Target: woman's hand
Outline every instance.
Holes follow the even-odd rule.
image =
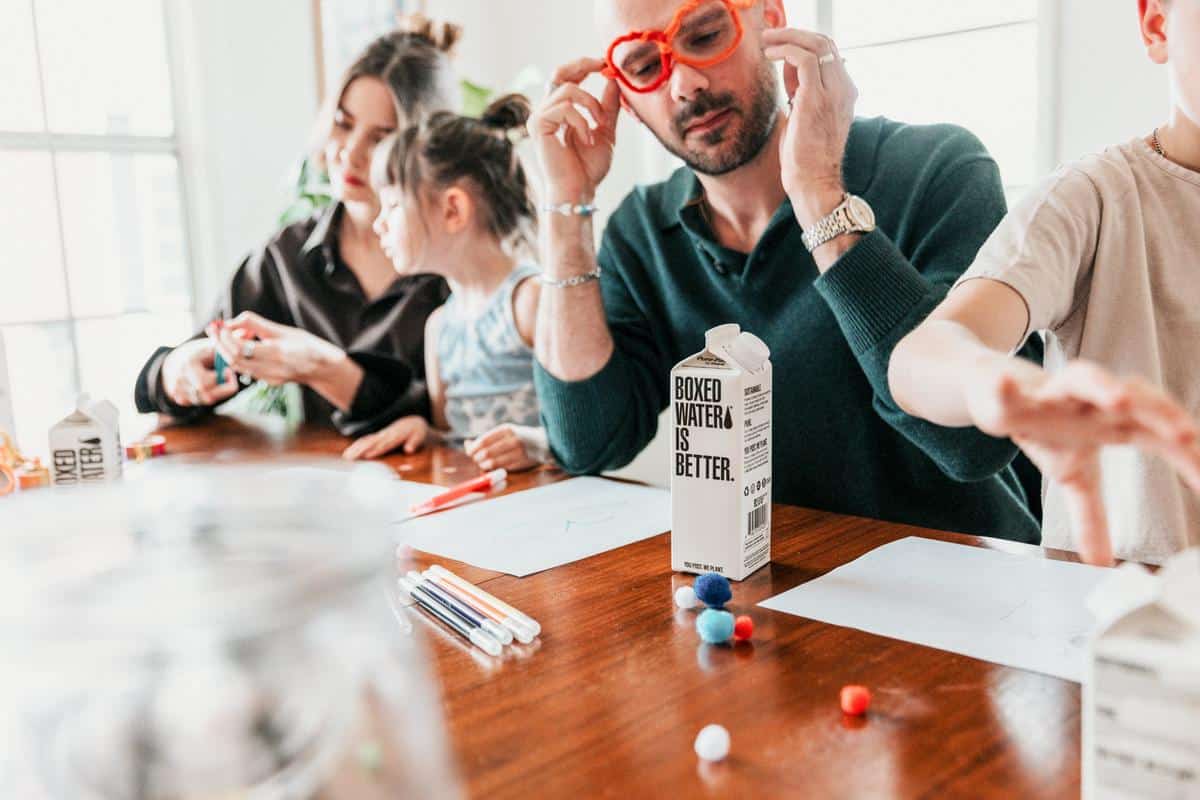
[[[425,444],[430,432],[430,424],[422,417],[414,415],[400,418],[377,432],[360,437],[344,450],[342,457],[347,460],[373,459],[384,455],[401,446],[405,454],[415,453]]]
[[[181,345],[168,354],[162,365],[162,385],[169,399],[179,407],[216,406],[236,394],[239,387],[235,376],[227,370],[223,382],[218,384],[215,369],[215,343],[208,339],[196,339]]]
[[[230,321],[214,323],[206,330],[224,359],[235,372],[275,386],[290,382],[308,385],[318,381],[329,366],[346,356],[340,348],[304,330],[270,321],[253,312],[243,312]]]

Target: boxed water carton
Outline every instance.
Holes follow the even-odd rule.
[[[79,396],[76,410],[51,428],[49,436],[54,485],[59,486],[72,486],[112,480],[121,476],[123,451],[119,433],[119,415],[115,406],[106,400],[93,401],[87,394]]]
[[[737,323],[714,327],[706,333],[704,350],[678,363],[671,372],[672,409],[671,542],[673,570],[694,573],[716,572],[735,580],[743,579],[770,561],[771,519],[772,369],[767,346],[755,335],[741,331]]]
[[[1083,692],[1083,773],[1085,798],[1200,798],[1200,547],[1175,555],[1156,576],[1133,564],[1120,568],[1114,578],[1098,587],[1088,602],[1100,623],[1090,645],[1088,673]]]

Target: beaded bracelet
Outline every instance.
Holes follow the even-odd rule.
[[[542,204],[541,211],[547,213],[554,213],[569,216],[574,216],[591,217],[599,210],[596,205],[588,203],[562,203],[560,204]]]
[[[538,276],[540,283],[545,286],[553,288],[568,288],[584,284],[592,281],[599,280],[601,274],[601,270],[598,265],[597,268],[590,272],[560,280],[552,279],[547,277],[543,274]]]

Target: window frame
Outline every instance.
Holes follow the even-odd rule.
[[[1035,151],[1032,155],[1035,180],[1039,176],[1050,173],[1059,161],[1058,144],[1059,123],[1058,104],[1060,76],[1058,46],[1061,18],[1061,0],[1038,0],[1035,17],[983,26],[974,26],[926,34],[894,38],[857,46],[851,49],[883,46],[948,37],[968,33],[1016,27],[1033,23],[1037,26],[1037,56],[1038,94],[1037,117],[1035,121]],[[818,31],[830,36],[833,30],[834,0],[807,0]],[[1029,186],[1013,185],[1005,190],[1024,190]]]
[[[59,265],[63,279],[65,315],[49,318],[2,320],[1,327],[67,325],[71,350],[73,382],[77,392],[82,391],[83,377],[76,323],[100,320],[117,320],[135,315],[185,311],[194,315],[197,304],[197,261],[192,228],[194,223],[187,181],[187,159],[181,141],[180,86],[176,48],[177,40],[173,35],[172,0],[157,0],[162,11],[164,44],[171,110],[172,132],[169,136],[106,134],[58,133],[50,130],[44,60],[39,25],[37,0],[27,0],[30,13],[36,76],[42,123],[41,131],[22,131],[0,130],[0,152],[29,152],[44,153],[49,155],[57,236],[61,253]],[[175,159],[184,263],[189,292],[187,309],[125,308],[113,313],[76,315],[72,298],[58,159],[59,153],[78,153],[120,155],[166,155]]]

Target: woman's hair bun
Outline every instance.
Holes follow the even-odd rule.
[[[461,38],[462,28],[458,25],[452,23],[435,21],[419,12],[398,15],[396,19],[396,27],[399,31],[425,40],[438,50],[449,55],[455,46]]]

